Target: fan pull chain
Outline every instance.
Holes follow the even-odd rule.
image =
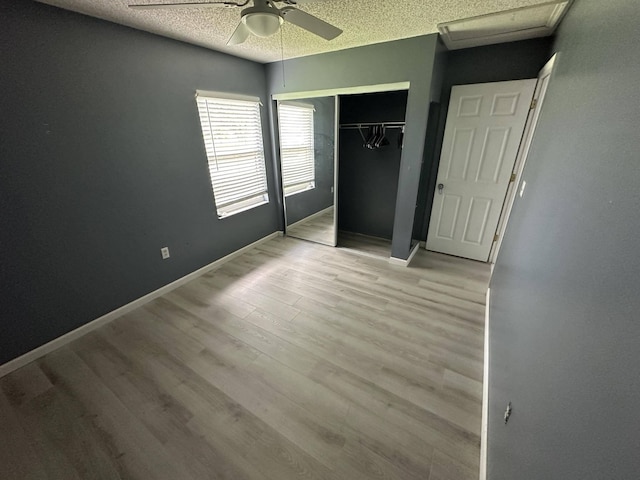
[[[281,49],[281,58],[282,70],[283,88],[286,88],[285,72],[284,55],[284,46],[283,35],[284,25],[281,25],[280,29]]]

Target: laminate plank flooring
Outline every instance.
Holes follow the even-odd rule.
[[[338,247],[345,250],[355,253],[388,259],[391,255],[391,241],[386,239],[365,235],[343,231],[338,231]]]
[[[287,235],[292,237],[311,241],[325,245],[331,246],[335,245],[335,235],[334,210],[332,207],[322,214],[308,219],[308,220],[297,223],[292,227],[287,227]]]
[[[420,250],[409,268],[389,265],[387,261],[285,237],[269,241],[197,279],[0,379],[0,479],[195,479],[274,480],[318,479],[463,480],[478,478],[482,385],[484,297],[489,275],[488,265]]]

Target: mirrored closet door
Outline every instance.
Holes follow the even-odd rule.
[[[286,227],[286,235],[332,246],[337,245],[336,198],[335,178],[336,174],[337,96],[279,101],[277,105],[278,115],[281,171],[284,199]]]

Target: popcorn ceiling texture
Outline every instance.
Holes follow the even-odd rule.
[[[548,0],[314,0],[307,0],[298,7],[344,30],[343,34],[332,41],[327,41],[295,26],[285,22],[282,33],[285,59],[321,53],[422,35],[436,33],[438,23],[456,20],[504,10],[543,3]],[[128,8],[128,3],[176,3],[181,0],[39,0],[44,3],[212,49],[263,63],[281,60],[281,38],[280,33],[268,38],[250,37],[244,44],[230,47],[225,45],[240,20],[241,8],[219,8],[213,7],[138,11]],[[285,4],[278,3],[279,9]]]

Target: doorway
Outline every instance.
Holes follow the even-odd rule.
[[[512,173],[530,109],[537,79],[457,86],[453,87],[446,123],[443,145],[426,244],[426,249],[485,262],[488,261],[509,184],[514,180]]]
[[[387,259],[391,258],[391,247],[395,216],[408,94],[407,89],[399,91],[340,96],[340,133],[338,150],[340,158],[338,192],[339,198],[338,231],[338,246],[353,252]]]
[[[556,55],[553,56],[540,71],[538,75],[538,79],[532,103],[532,109],[528,119],[514,169],[515,180],[510,183],[507,193],[502,215],[499,222],[497,232],[497,239],[493,246],[490,256],[490,262],[495,263],[503,240],[507,225],[518,190],[523,191],[523,185],[516,191],[516,187],[522,185],[522,175],[533,137],[538,121],[548,86],[555,63]]]

